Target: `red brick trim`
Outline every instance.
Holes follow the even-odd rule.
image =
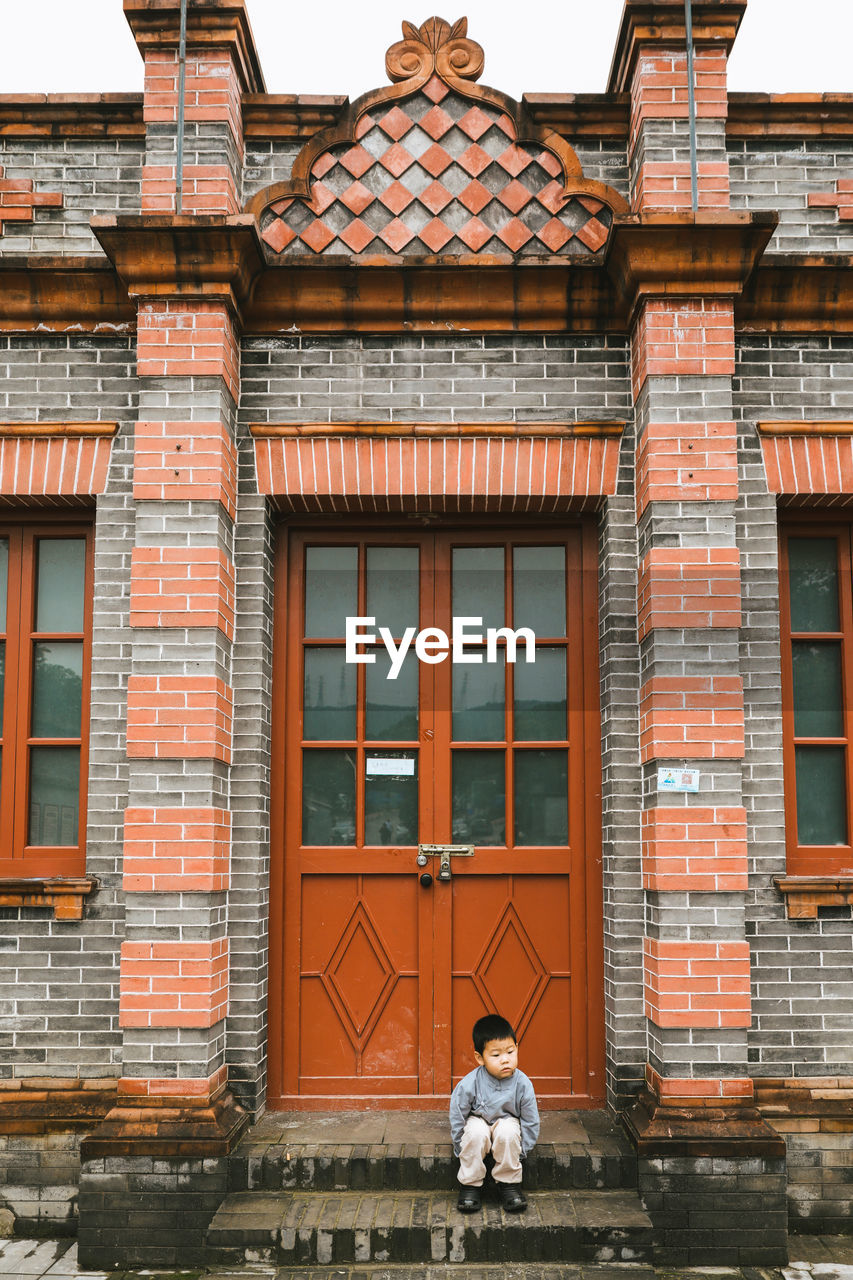
[[[226,427],[219,421],[204,422],[137,421],[135,429],[134,472],[134,496],[136,500],[170,500],[175,501],[218,500],[233,519],[236,512],[236,450]]]
[[[4,233],[6,221],[24,222],[33,222],[35,207],[63,207],[64,199],[62,192],[35,192],[33,180],[14,178],[4,178],[5,169],[0,165],[0,235]]]
[[[809,208],[836,208],[839,221],[848,221],[853,220],[853,179],[843,179],[839,178],[836,183],[836,192],[820,193],[812,193],[808,195],[807,204]]]
[[[460,428],[440,428],[441,435],[420,435],[409,427],[392,425],[372,433],[339,430],[333,425],[308,436],[283,434],[272,437],[253,430],[259,492],[276,496],[282,506],[303,511],[416,510],[506,510],[538,512],[593,505],[602,495],[615,494],[620,443],[618,434],[594,435],[534,435],[521,429],[481,428],[486,434],[460,434]]]
[[[210,892],[228,889],[230,885],[230,852],[232,816],[229,810],[213,808],[162,808],[128,808],[125,813],[124,831],[123,884],[125,891],[156,891]]]
[[[125,942],[121,945],[119,1023],[121,1027],[209,1027],[226,1017],[228,1006],[228,939],[221,939],[211,942]]]
[[[635,400],[648,376],[733,376],[735,355],[733,303],[725,299],[684,299],[674,303],[666,299],[649,298],[642,302],[631,336],[632,387]]]
[[[751,1022],[750,966],[749,945],[745,942],[671,942],[645,937],[644,942],[644,983],[646,1016],[659,1027],[701,1027],[705,1028],[748,1027]]]
[[[740,807],[659,806],[642,811],[642,868],[644,889],[656,891],[702,891],[719,892],[744,890],[748,887],[746,811]]]
[[[762,452],[769,491],[788,497],[817,497],[825,500],[822,505],[847,505],[853,498],[853,422],[785,423],[759,423]]]
[[[638,584],[638,632],[641,640],[654,628],[738,628],[741,623],[740,555],[736,547],[704,548],[654,548],[646,555],[640,565]]]
[[[57,422],[32,424],[22,423],[0,423],[0,498],[77,498],[93,496],[105,492],[112,439],[117,430],[117,423],[78,423]]]
[[[224,682],[212,676],[131,676],[128,683],[127,755],[131,758],[215,758],[230,764],[233,702],[233,691]]]
[[[224,1064],[208,1077],[196,1077],[164,1078],[120,1077],[117,1082],[117,1093],[119,1098],[202,1099],[211,1100],[219,1095],[227,1085],[227,1068]]]
[[[691,168],[689,162],[648,161],[640,167],[633,199],[633,209],[643,211],[692,209]],[[728,162],[698,162],[698,207],[702,209],[711,208],[728,208],[730,191]]]
[[[743,684],[741,678],[732,676],[659,677],[647,680],[640,688],[640,735],[641,757],[644,763],[654,759],[717,759],[742,758],[744,754],[744,729]]]
[[[738,496],[737,429],[733,421],[697,423],[648,423],[638,443],[636,461],[637,485],[637,515],[641,515],[651,501],[705,502],[734,500]]]
[[[723,1100],[736,1100],[741,1101],[754,1098],[754,1088],[753,1081],[747,1077],[713,1078],[691,1078],[661,1076],[648,1062],[645,1067],[646,1085],[661,1102],[689,1100],[695,1106],[705,1099],[712,1100],[718,1104]]]
[[[235,568],[220,549],[211,547],[157,547],[134,549],[132,554],[130,596],[130,626],[135,627],[217,627],[231,640],[234,634]]]
[[[217,302],[159,300],[140,302],[137,323],[138,377],[189,376],[221,376],[236,402],[239,392],[239,348],[232,315],[227,305]]]

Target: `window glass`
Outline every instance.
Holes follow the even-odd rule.
[[[395,680],[386,678],[391,666],[391,658],[385,646],[375,650],[376,663],[365,665],[366,695],[366,738],[371,741],[412,740],[418,737],[418,693],[419,663],[412,649],[408,651]]]
[[[31,735],[37,738],[79,738],[81,733],[83,654],[83,642],[35,642],[33,646],[33,695]]]
[[[788,539],[788,565],[792,632],[833,632],[839,629],[839,603],[837,561],[837,540],[833,538],[793,538]]]
[[[478,652],[482,659],[480,663],[457,663],[452,666],[452,736],[455,741],[486,741],[505,740],[505,654],[501,648],[497,653],[497,661],[489,664],[481,647]]]
[[[33,746],[30,751],[29,837],[27,842],[32,846],[77,846],[78,840],[80,776],[80,749],[76,747]]]
[[[547,648],[537,644],[535,662],[530,664],[522,660],[514,665],[514,738],[529,741],[565,740],[567,733],[566,652],[564,648]]]
[[[452,825],[454,842],[481,845],[506,845],[505,795],[505,752],[501,750],[457,750],[452,754]]]
[[[455,547],[452,552],[452,612],[454,617],[481,617],[483,621],[483,635],[488,627],[498,628],[505,625],[504,549],[500,547]]]
[[[802,845],[847,845],[848,839],[846,805],[845,748],[840,746],[797,746],[795,750],[798,842]]]
[[[84,625],[85,539],[63,539],[39,538],[37,549],[37,577],[36,630],[42,633],[81,633]]]
[[[419,553],[416,547],[383,547],[368,547],[366,554],[366,615],[376,618],[376,627],[387,627],[396,639],[400,638],[408,626],[418,627],[419,615]]]
[[[418,843],[418,795],[417,756],[415,752],[376,751],[368,749],[365,754],[365,844],[386,846],[393,845],[412,845]]]
[[[565,552],[564,547],[515,547],[513,554],[513,624],[515,628],[522,626],[530,627],[538,637],[558,638],[566,635],[566,585]]]
[[[568,754],[566,750],[524,750],[515,752],[515,844],[521,846],[565,846],[568,842]]]
[[[318,750],[311,749],[303,752],[302,807],[302,844],[326,846],[352,845],[356,844],[356,757],[353,751],[340,749]]]
[[[304,677],[304,716],[303,735],[306,740],[353,740],[356,735],[356,666],[345,662],[343,648],[316,648],[305,648]]]
[[[305,636],[317,638],[344,638],[346,616],[357,616],[357,590],[358,548],[348,546],[314,546],[306,549],[305,602]]]

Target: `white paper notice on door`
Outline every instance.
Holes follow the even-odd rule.
[[[392,775],[397,776],[413,776],[415,771],[415,762],[413,758],[368,757],[366,761],[366,776]]]

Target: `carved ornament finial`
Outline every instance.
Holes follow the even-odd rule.
[[[431,17],[418,28],[406,20],[402,24],[403,40],[391,45],[386,54],[386,72],[393,82],[413,80],[426,81],[434,72],[451,85],[454,80],[476,81],[484,69],[484,51],[480,45],[467,37],[467,17],[462,17],[453,25],[438,17]]]

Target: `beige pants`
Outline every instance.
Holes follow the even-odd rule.
[[[509,1183],[518,1183],[522,1180],[521,1157],[521,1137],[519,1120],[514,1117],[502,1117],[490,1125],[480,1117],[471,1115],[466,1123],[461,1140],[458,1180],[461,1184],[471,1186],[482,1186],[485,1178],[484,1156],[491,1150],[494,1158],[493,1177],[496,1182]]]

